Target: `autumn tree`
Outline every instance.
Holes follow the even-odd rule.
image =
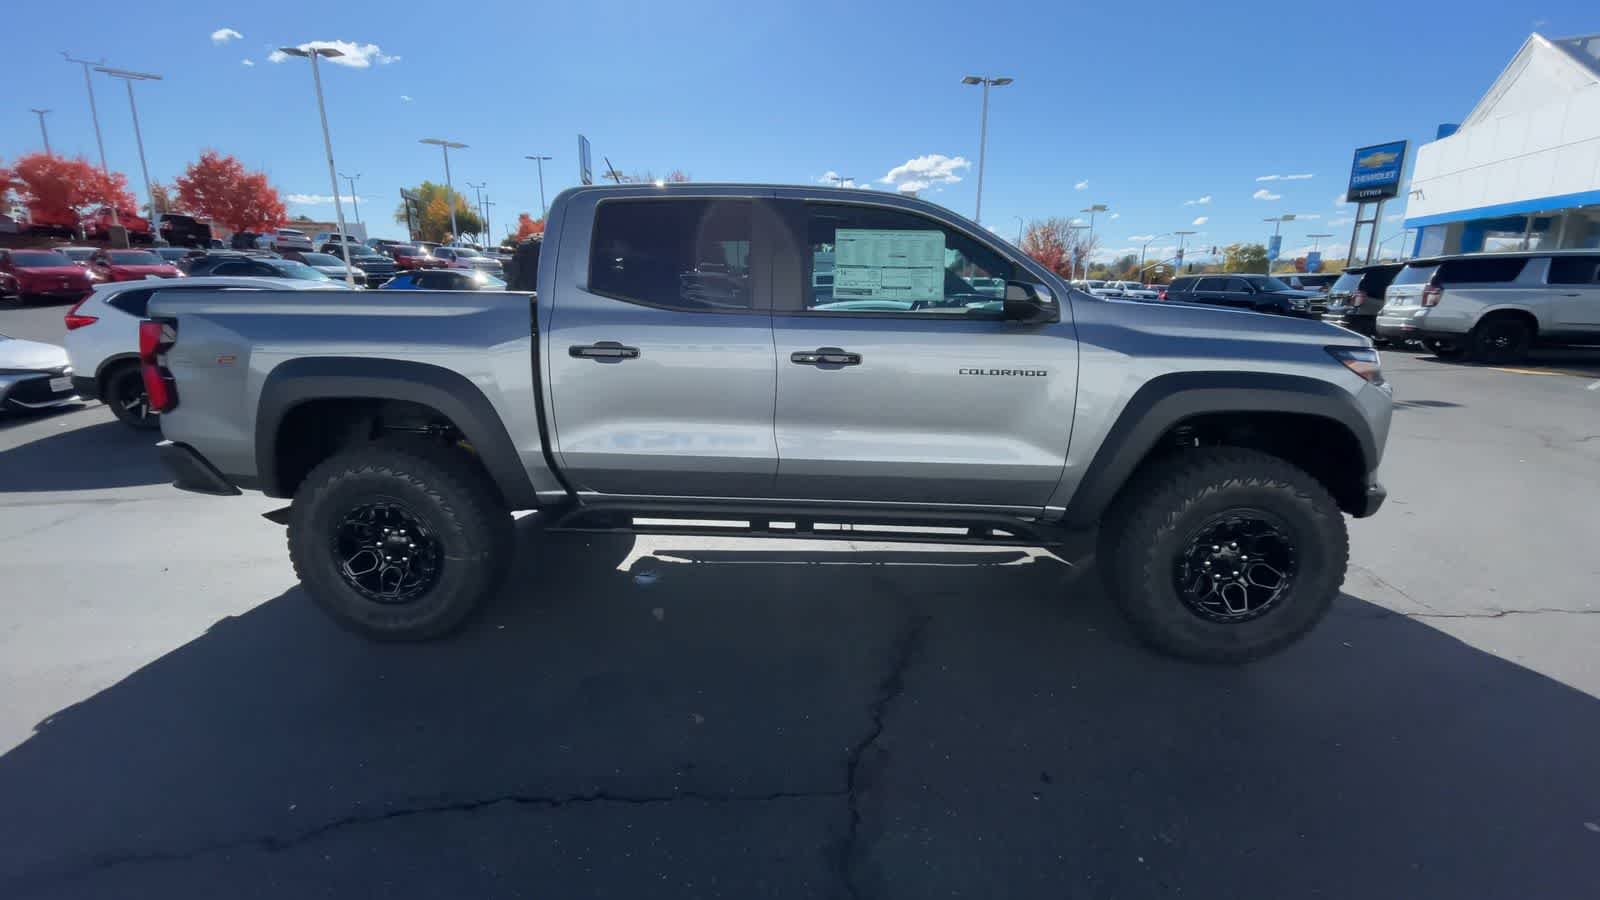
[[[1086,268],[1085,263],[1099,243],[1089,239],[1066,218],[1054,217],[1042,220],[1034,220],[1027,225],[1020,249],[1042,265],[1064,278],[1073,278],[1075,265]]]
[[[173,202],[170,189],[167,185],[152,183],[150,187],[152,195],[151,202],[145,204],[142,208],[148,217],[156,215],[163,215],[173,212]]]
[[[1266,272],[1269,264],[1265,247],[1259,243],[1234,243],[1223,248],[1223,272],[1257,273]]]
[[[481,234],[484,226],[481,219],[459,192],[452,192],[444,185],[426,181],[411,190],[419,199],[419,209],[413,211],[413,221],[416,241],[444,242],[452,238],[450,208],[447,197],[453,193],[456,226],[460,234]],[[397,223],[404,225],[407,221],[406,200],[396,208],[394,218]]]
[[[278,193],[268,182],[264,173],[248,171],[234,156],[223,156],[213,150],[207,150],[174,181],[177,191],[177,206],[191,214],[214,220],[234,232],[266,233],[278,229],[286,219],[286,209]]]
[[[505,243],[515,245],[536,235],[544,234],[545,223],[543,219],[533,219],[529,214],[524,212],[518,215],[516,232],[507,238]]]
[[[119,209],[133,209],[135,200],[127,188],[126,177],[120,173],[107,173],[93,166],[83,157],[70,159],[43,153],[36,153],[17,159],[13,175],[21,199],[34,217],[60,217],[68,213],[80,213],[102,205],[114,205]]]

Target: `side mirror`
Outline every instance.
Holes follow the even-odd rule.
[[[1059,321],[1059,310],[1052,293],[1046,286],[1030,282],[1008,281],[1005,287],[1003,306],[1005,320],[1027,323],[1035,323]]]

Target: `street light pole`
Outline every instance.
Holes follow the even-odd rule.
[[[982,108],[980,124],[980,156],[976,195],[976,207],[974,221],[981,223],[981,202],[986,160],[987,118],[989,91],[990,87],[998,87],[1012,84],[1014,79],[1010,77],[998,77],[967,75],[962,80],[963,85],[982,85]]]
[[[53,156],[45,120],[45,115],[52,110],[35,108],[30,110],[38,116],[42,136],[46,155]]]
[[[476,211],[480,220],[480,226],[485,225],[482,190],[487,187],[486,183],[475,184],[467,182],[467,186],[475,191],[475,203]]]
[[[348,242],[348,232],[342,212],[342,205],[339,194],[337,173],[331,143],[331,138],[326,113],[318,61],[320,57],[336,58],[343,56],[343,52],[331,47],[312,47],[308,50],[297,47],[281,47],[281,52],[294,56],[310,59],[331,185],[333,190],[338,228],[347,284],[353,290],[355,286]]]
[[[1087,208],[1080,210],[1080,212],[1086,212],[1090,214],[1090,218],[1088,226],[1089,232],[1088,241],[1092,248],[1094,229],[1094,218],[1096,213],[1108,211],[1109,207],[1105,204],[1100,203],[1096,203]]]
[[[1074,240],[1074,251],[1071,260],[1071,278],[1076,279],[1077,275],[1077,265],[1079,256],[1084,256],[1085,279],[1087,278],[1088,270],[1088,262],[1087,255],[1076,252],[1081,248],[1082,244]],[[1080,224],[1069,224],[1067,227],[1074,232],[1083,230],[1091,226]]]
[[[1283,222],[1295,221],[1296,215],[1291,213],[1287,213],[1274,217],[1264,218],[1263,222],[1273,222],[1275,226],[1273,238],[1280,238],[1280,229]],[[1275,260],[1275,257],[1269,256],[1267,260],[1266,274],[1270,274],[1272,264]]]
[[[153,74],[97,66],[95,70],[116,78],[124,80],[129,100],[143,180],[150,206],[150,220],[152,239],[159,234],[159,224],[160,216],[157,210],[147,166],[142,140],[142,134],[132,85],[134,81],[162,80],[162,76]]]
[[[490,220],[490,207],[496,205],[490,198],[489,194],[485,193],[482,203],[484,225],[485,243],[486,250],[494,245]]]
[[[362,176],[360,172],[353,176],[347,175],[341,173],[340,177],[346,179],[350,186],[352,201],[357,224],[361,224],[361,220],[359,212],[359,199],[357,193],[356,182]]]
[[[98,120],[97,108],[90,73],[90,67],[104,65],[104,59],[93,61],[74,58],[65,51],[61,51],[65,60],[82,66],[91,112],[91,117],[94,128],[102,169],[109,183],[110,174],[104,147],[102,134]],[[113,224],[121,225],[115,203],[111,203]]]
[[[542,155],[527,155],[525,158],[536,162],[540,192],[541,204],[541,221],[547,216],[547,207],[545,196],[544,184],[542,174],[542,161],[552,160],[552,156]]]
[[[453,148],[464,149],[468,147],[466,144],[437,138],[429,138],[418,141],[421,143],[439,146],[443,152],[443,156],[447,187],[447,203],[450,214],[452,238],[458,237],[453,191],[448,156],[448,150]]]
[[[1178,238],[1178,246],[1175,261],[1175,265],[1174,274],[1181,274],[1181,269],[1183,262],[1184,241],[1187,236],[1199,233],[1192,230],[1182,230],[1171,233]]]
[[[1163,233],[1152,236],[1144,242],[1141,248],[1139,267],[1141,273],[1143,270],[1148,246],[1155,240],[1159,238],[1171,235],[1173,233]]]
[[[1020,248],[1023,238],[1024,224],[1024,219],[1020,216],[1012,216],[1019,222],[1016,245]]]

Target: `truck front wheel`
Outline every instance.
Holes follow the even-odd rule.
[[[297,575],[312,598],[339,622],[370,637],[388,640],[423,640],[444,635],[465,621],[501,584],[511,556],[512,519],[491,483],[464,450],[420,442],[368,444],[339,453],[315,467],[298,487],[290,512],[287,546]]]
[[[1100,557],[1109,590],[1139,636],[1157,649],[1188,659],[1217,662],[1241,662],[1268,655],[1299,639],[1326,614],[1343,580],[1348,559],[1348,534],[1338,506],[1318,480],[1284,460],[1258,451],[1234,448],[1188,450],[1147,466],[1126,489],[1104,525]]]

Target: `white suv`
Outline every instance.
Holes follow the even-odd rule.
[[[1520,361],[1536,343],[1600,344],[1600,250],[1470,254],[1414,260],[1398,273],[1385,294],[1385,303],[1375,322],[1379,336],[1393,340],[1418,340],[1441,357],[1468,355],[1475,360],[1499,363]]]
[[[343,290],[348,287],[342,282],[260,277],[196,277],[173,281],[131,281],[97,285],[90,295],[70,308],[65,317],[65,347],[72,366],[74,390],[85,399],[101,399],[122,422],[136,429],[153,430],[159,427],[157,416],[150,410],[138,361],[138,326],[155,291],[202,289]]]
[[[311,239],[302,231],[290,228],[281,228],[272,233],[259,236],[256,241],[258,249],[265,249],[277,251],[290,250],[314,251]]]

